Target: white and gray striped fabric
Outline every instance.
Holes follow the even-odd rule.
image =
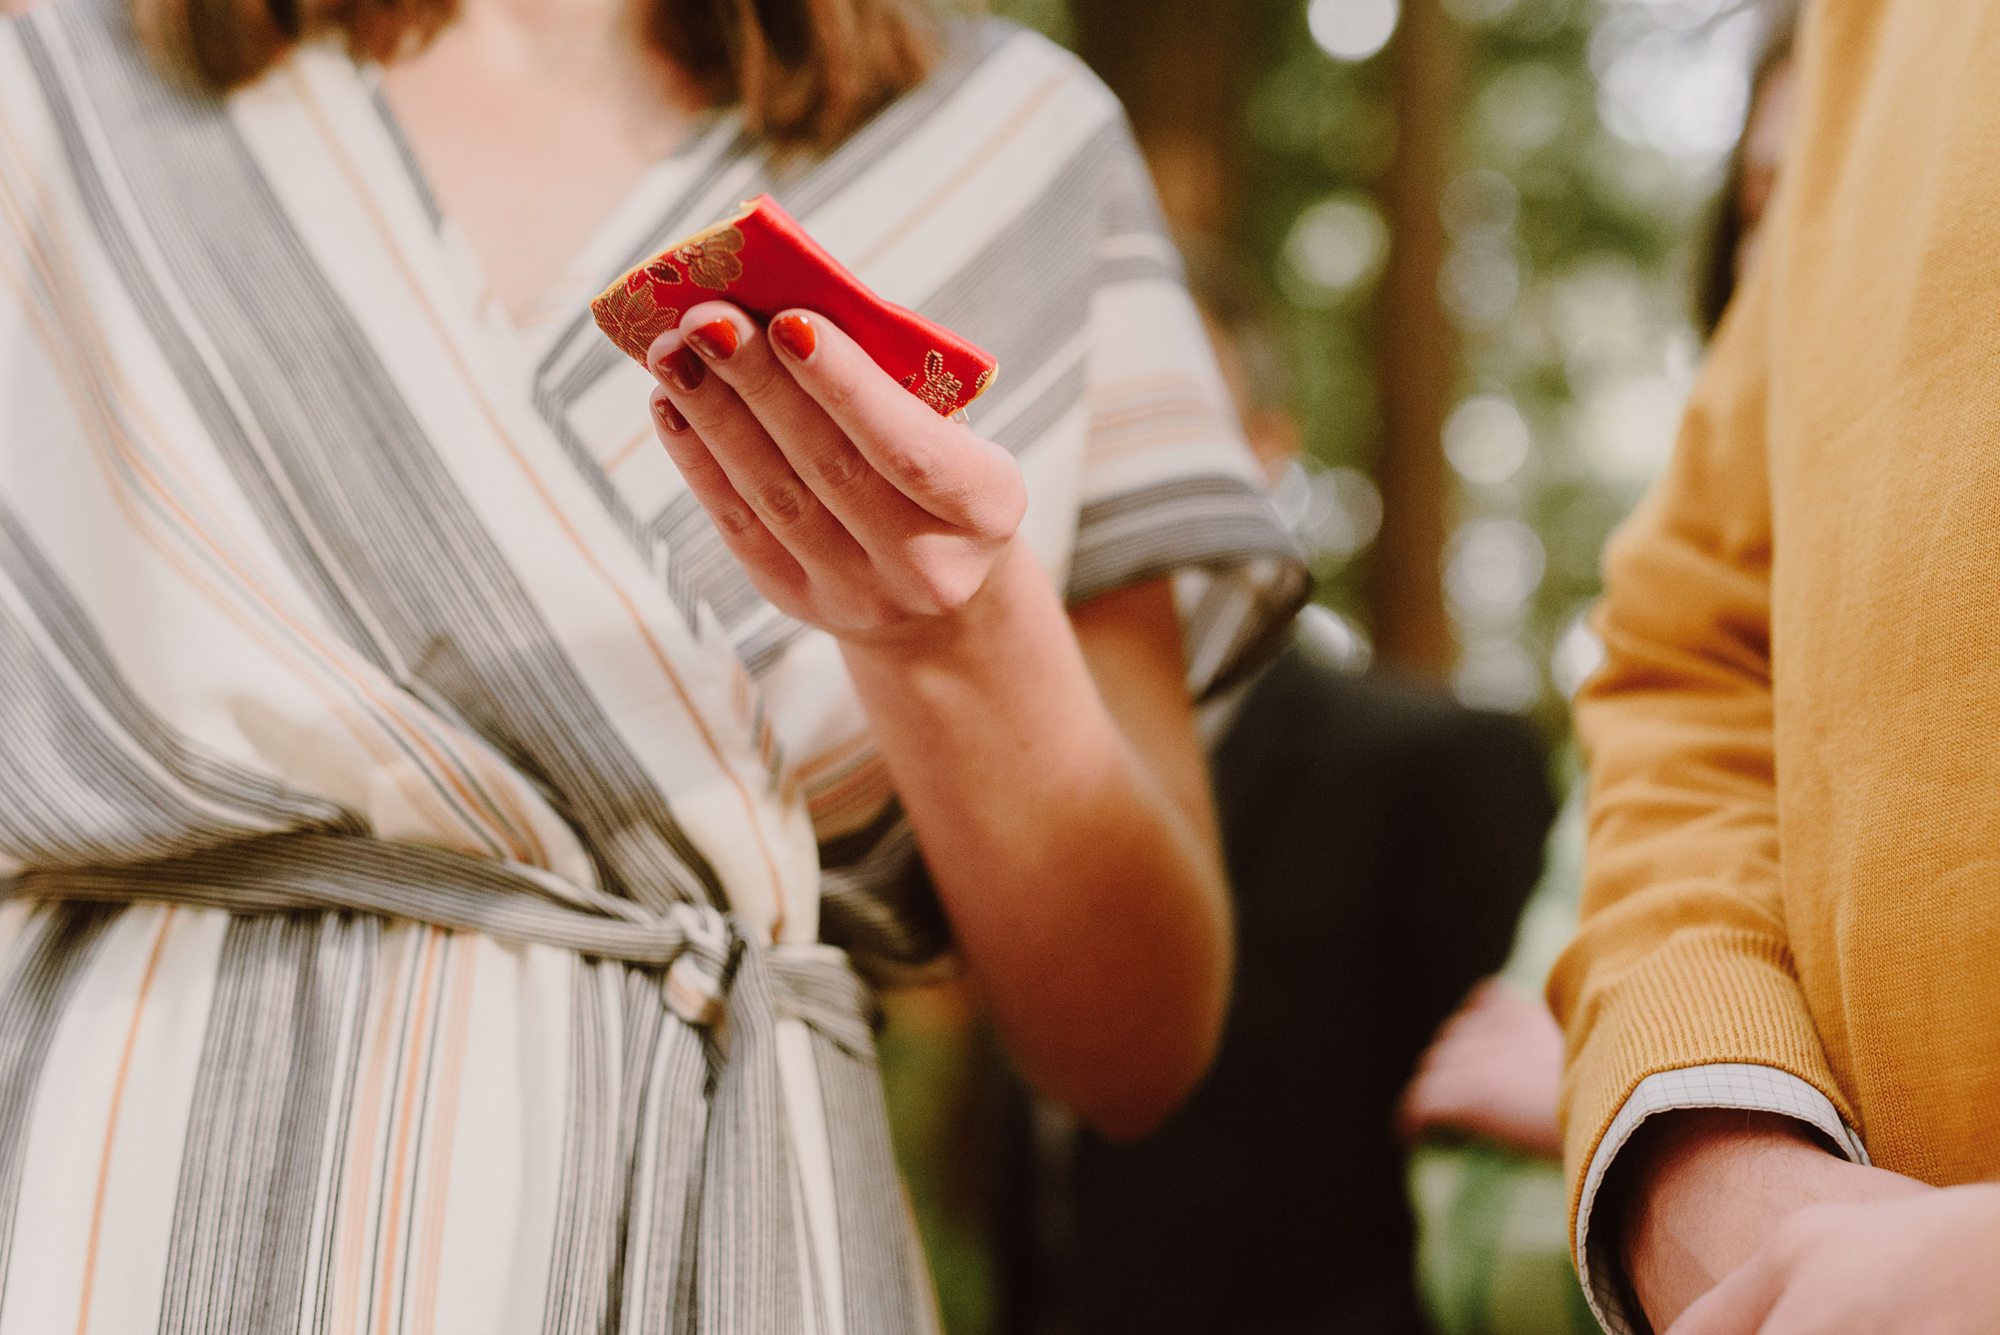
[[[725,1332],[729,1335],[895,1335],[936,1325],[896,1178],[873,1058],[872,987],[946,959],[949,937],[832,642],[760,601],[648,436],[645,378],[590,327],[587,296],[637,256],[768,188],[870,284],[995,349],[1004,367],[975,424],[1020,457],[1033,493],[1027,539],[1073,599],[1172,576],[1186,616],[1192,689],[1203,692],[1242,669],[1303,596],[1304,576],[1255,483],[1118,108],[1067,55],[1010,27],[968,25],[941,71],[829,156],[778,158],[721,112],[634,189],[527,324],[504,320],[421,179],[370,70],[316,47],[228,100],[197,99],[151,73],[115,0],[54,0],[0,30],[0,917],[0,1332]]]

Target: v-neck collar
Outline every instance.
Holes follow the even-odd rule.
[[[598,447],[602,413],[592,401],[625,360],[594,328],[587,306],[603,285],[687,228],[711,220],[726,204],[770,187],[771,159],[746,144],[741,115],[732,110],[711,113],[674,153],[654,165],[594,231],[548,301],[553,319],[527,328],[511,322],[482,300],[485,279],[469,248],[458,241],[380,88],[380,68],[358,63],[337,47],[318,44],[296,61],[303,94],[328,103],[320,129],[331,146],[373,166],[353,181],[412,249],[413,279],[427,288],[440,316],[475,362],[497,405],[560,453],[655,572],[686,618],[715,617],[713,590],[688,577],[675,527],[663,524],[659,505],[636,506],[625,482],[613,478]],[[766,635],[789,639],[797,626],[772,608],[755,619]],[[618,427],[620,441],[647,427],[642,389],[634,389],[632,424]],[[739,641],[745,628],[731,620],[726,633]]]
[[[757,681],[729,629],[683,570],[671,544],[638,513],[577,432],[575,386],[514,327],[497,339],[480,313],[478,270],[450,239],[450,226],[362,68],[337,48],[315,43],[287,65],[285,84],[258,85],[238,96],[264,100],[242,113],[255,121],[274,189],[309,220],[329,282],[369,314],[378,345],[406,352],[388,372],[420,418],[418,429],[464,493],[493,506],[487,528],[498,536],[510,523],[501,507],[525,504],[543,540],[556,533],[578,561],[539,563],[528,545],[508,554],[516,579],[558,579],[565,570],[611,587],[607,606],[623,606],[635,628],[630,662],[662,665],[730,773],[768,794],[778,825],[751,840],[768,867],[741,873],[772,882],[770,917],[801,940],[816,932],[816,901],[810,889],[817,859],[810,823],[796,788],[785,783],[786,763]],[[625,360],[589,327],[588,298],[626,264],[625,252],[650,246],[716,189],[735,186],[738,169],[754,175],[761,156],[741,151],[737,118],[724,112],[656,167],[612,210],[571,266],[577,316],[550,334],[551,346],[590,348],[592,363]],[[624,385],[604,387],[598,406],[629,393],[633,428],[645,425],[644,373],[628,365]],[[597,655],[616,651],[622,627],[596,641],[564,640]],[[377,302],[371,292],[390,273],[406,282],[389,286]],[[324,158],[306,149],[298,130],[324,143]]]
[[[393,146],[407,186],[429,218],[444,259],[465,298],[467,313],[482,329],[525,350],[539,349],[576,311],[584,309],[612,276],[629,266],[631,254],[655,235],[662,219],[674,211],[700,173],[702,166],[740,135],[742,117],[735,107],[714,108],[697,113],[677,147],[645,168],[626,191],[598,221],[533,302],[526,318],[517,318],[500,299],[488,272],[439,198],[384,85],[384,67],[373,61],[348,61],[360,93],[370,105],[373,119]]]

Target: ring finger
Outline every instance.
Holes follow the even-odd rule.
[[[734,489],[774,537],[808,569],[851,566],[866,559],[856,541],[801,480],[767,432],[733,389],[710,371],[678,329],[661,335],[652,348],[648,363],[675,406],[702,441]]]

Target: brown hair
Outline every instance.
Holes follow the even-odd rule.
[[[749,128],[781,142],[830,146],[850,132],[884,103],[923,80],[935,58],[938,32],[927,0],[653,0],[655,38],[714,102],[742,104]],[[217,92],[256,80],[300,41],[326,34],[341,35],[355,56],[387,62],[428,40],[454,16],[457,0],[132,0],[139,31],[165,66]]]
[[[1742,207],[1742,193],[1748,165],[1748,140],[1759,97],[1774,74],[1793,57],[1799,15],[1781,6],[1770,19],[1752,66],[1744,128],[1729,159],[1708,236],[1698,262],[1695,316],[1704,336],[1713,337],[1737,288],[1739,254],[1748,230]]]

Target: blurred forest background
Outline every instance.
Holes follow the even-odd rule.
[[[1741,125],[1760,13],[1748,0],[1025,0],[999,0],[995,8],[1075,47],[1127,103],[1191,267],[1237,289],[1275,338],[1273,380],[1299,426],[1308,461],[1283,497],[1314,557],[1324,597],[1388,663],[1445,678],[1466,702],[1561,717],[1560,701],[1591,661],[1573,627],[1594,591],[1600,541],[1663,462],[1700,346],[1690,319],[1689,264],[1706,231],[1711,198]]]
[[[1568,694],[1597,660],[1585,621],[1603,538],[1663,463],[1699,353],[1691,280],[1727,155],[1741,128],[1761,14],[1750,0],[995,0],[991,7],[1076,49],[1127,104],[1195,279],[1233,348],[1256,434],[1301,446],[1278,501],[1312,556],[1325,602],[1349,629],[1355,658],[1433,678],[1469,704],[1532,715],[1561,742]],[[981,1335],[995,1327],[981,1137],[995,1073],[962,996],[944,991],[898,1002],[885,1044],[901,1144],[953,1335]]]

